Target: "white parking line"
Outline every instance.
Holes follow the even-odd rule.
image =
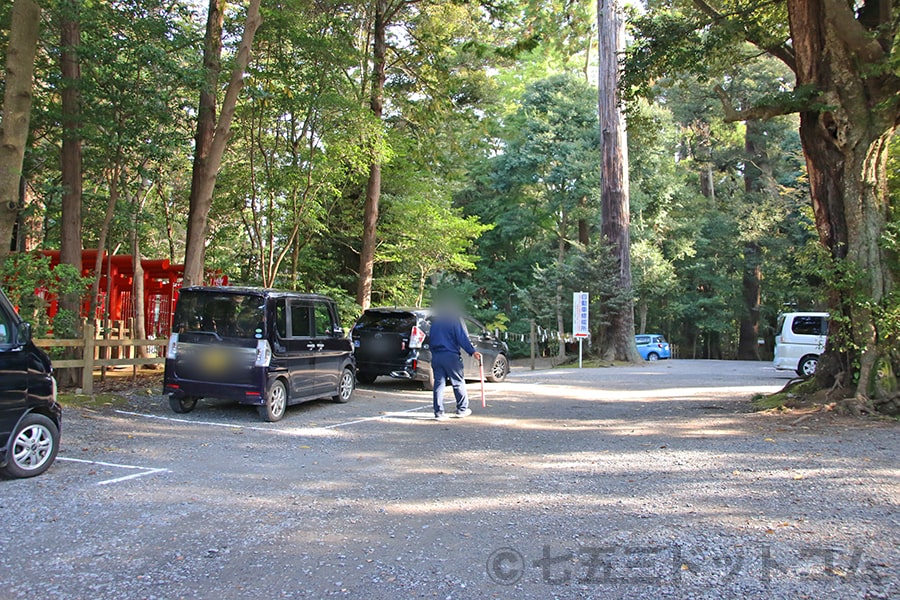
[[[431,408],[431,404],[426,406],[422,406],[407,410],[379,415],[377,416],[364,418],[348,422],[335,424],[327,426],[321,427],[321,429],[333,429],[374,420],[379,420],[401,415],[425,409],[426,408]]]
[[[62,461],[96,465],[124,469],[138,470],[142,472],[107,480],[101,481],[95,485],[105,485],[138,478],[143,476],[161,473],[170,472],[169,469],[161,468],[154,468],[97,461],[66,457],[57,457],[57,460]]]
[[[308,435],[370,421],[387,419],[432,407],[430,404],[410,409],[383,414],[325,426],[295,429],[279,429],[272,427],[267,427],[193,420],[120,410],[114,410],[119,414],[178,423],[213,426],[234,429],[261,431],[286,435]]]

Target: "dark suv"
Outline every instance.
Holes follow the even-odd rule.
[[[30,324],[23,321],[18,315],[4,293],[0,289],[0,473],[12,477],[31,477],[44,472],[54,461],[59,447],[61,418],[61,408],[57,401],[57,389],[49,357],[33,344]]]
[[[335,301],[325,296],[255,288],[225,287],[189,287],[180,291],[165,363],[164,392],[169,395],[171,409],[179,414],[193,410],[199,398],[209,396],[257,406],[260,416],[267,421],[277,421],[282,418],[288,405],[326,397],[338,402],[349,402],[355,386],[355,368],[350,341],[340,326]]]
[[[373,308],[365,311],[351,330],[357,365],[357,380],[362,383],[373,383],[378,376],[390,376],[395,378],[421,381],[425,389],[432,389],[434,384],[428,338],[433,310],[425,308]],[[465,316],[463,320],[473,345],[484,357],[485,375],[488,380],[495,382],[504,381],[509,371],[508,346],[489,333],[484,326],[471,317]],[[470,377],[480,372],[476,361],[466,353],[462,353],[466,375]]]

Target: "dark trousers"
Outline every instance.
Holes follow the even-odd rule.
[[[464,377],[463,364],[459,354],[444,352],[432,354],[432,368],[434,377],[433,400],[434,411],[436,415],[444,412],[443,397],[447,379],[449,379],[456,399],[457,412],[467,409],[469,404]]]

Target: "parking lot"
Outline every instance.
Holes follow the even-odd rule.
[[[261,423],[254,408],[204,400],[192,414],[175,415],[162,396],[138,394],[110,407],[65,410],[59,460],[43,477],[0,482],[0,512],[3,516],[0,597],[61,599],[292,598],[526,598],[793,597],[896,598],[900,540],[898,424],[894,421],[855,421],[818,413],[808,418],[750,413],[749,400],[754,393],[778,391],[790,377],[764,363],[682,360],[604,369],[514,370],[507,382],[487,385],[487,406],[482,409],[477,382],[470,384],[474,416],[437,423],[432,417],[429,394],[411,384],[383,379],[358,389],[350,404],[316,402],[290,408],[280,423]]]

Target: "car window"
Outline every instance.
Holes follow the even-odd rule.
[[[657,336],[653,338],[654,343],[665,344],[666,342],[664,336]]]
[[[638,345],[645,345],[650,343],[650,337],[648,336],[636,336],[635,341],[637,346]]]
[[[819,316],[796,316],[793,320],[791,327],[792,333],[800,335],[821,335],[824,331],[824,318]]]
[[[280,338],[287,338],[287,313],[286,304],[284,299],[278,299],[275,305],[275,325],[277,336]]]
[[[317,302],[314,307],[315,329],[315,333],[316,337],[327,337],[333,334],[334,330],[334,323],[328,305],[321,302]]]
[[[484,330],[483,327],[474,321],[469,319],[464,319],[464,324],[470,336],[481,336]]]
[[[403,311],[394,312],[379,310],[367,310],[363,314],[354,326],[354,331],[369,330],[373,330],[382,332],[399,333],[409,333],[412,328],[417,322],[416,316],[411,313]]]
[[[10,336],[12,329],[7,315],[0,311],[0,344],[6,345],[10,343]]]
[[[174,317],[174,331],[180,333],[203,332],[211,332],[222,338],[247,339],[255,339],[258,328],[261,335],[265,312],[265,302],[262,297],[254,294],[216,293],[200,290],[187,290],[180,293]]]
[[[311,306],[297,301],[293,301],[289,303],[290,321],[290,329],[291,337],[310,337],[310,316]]]

